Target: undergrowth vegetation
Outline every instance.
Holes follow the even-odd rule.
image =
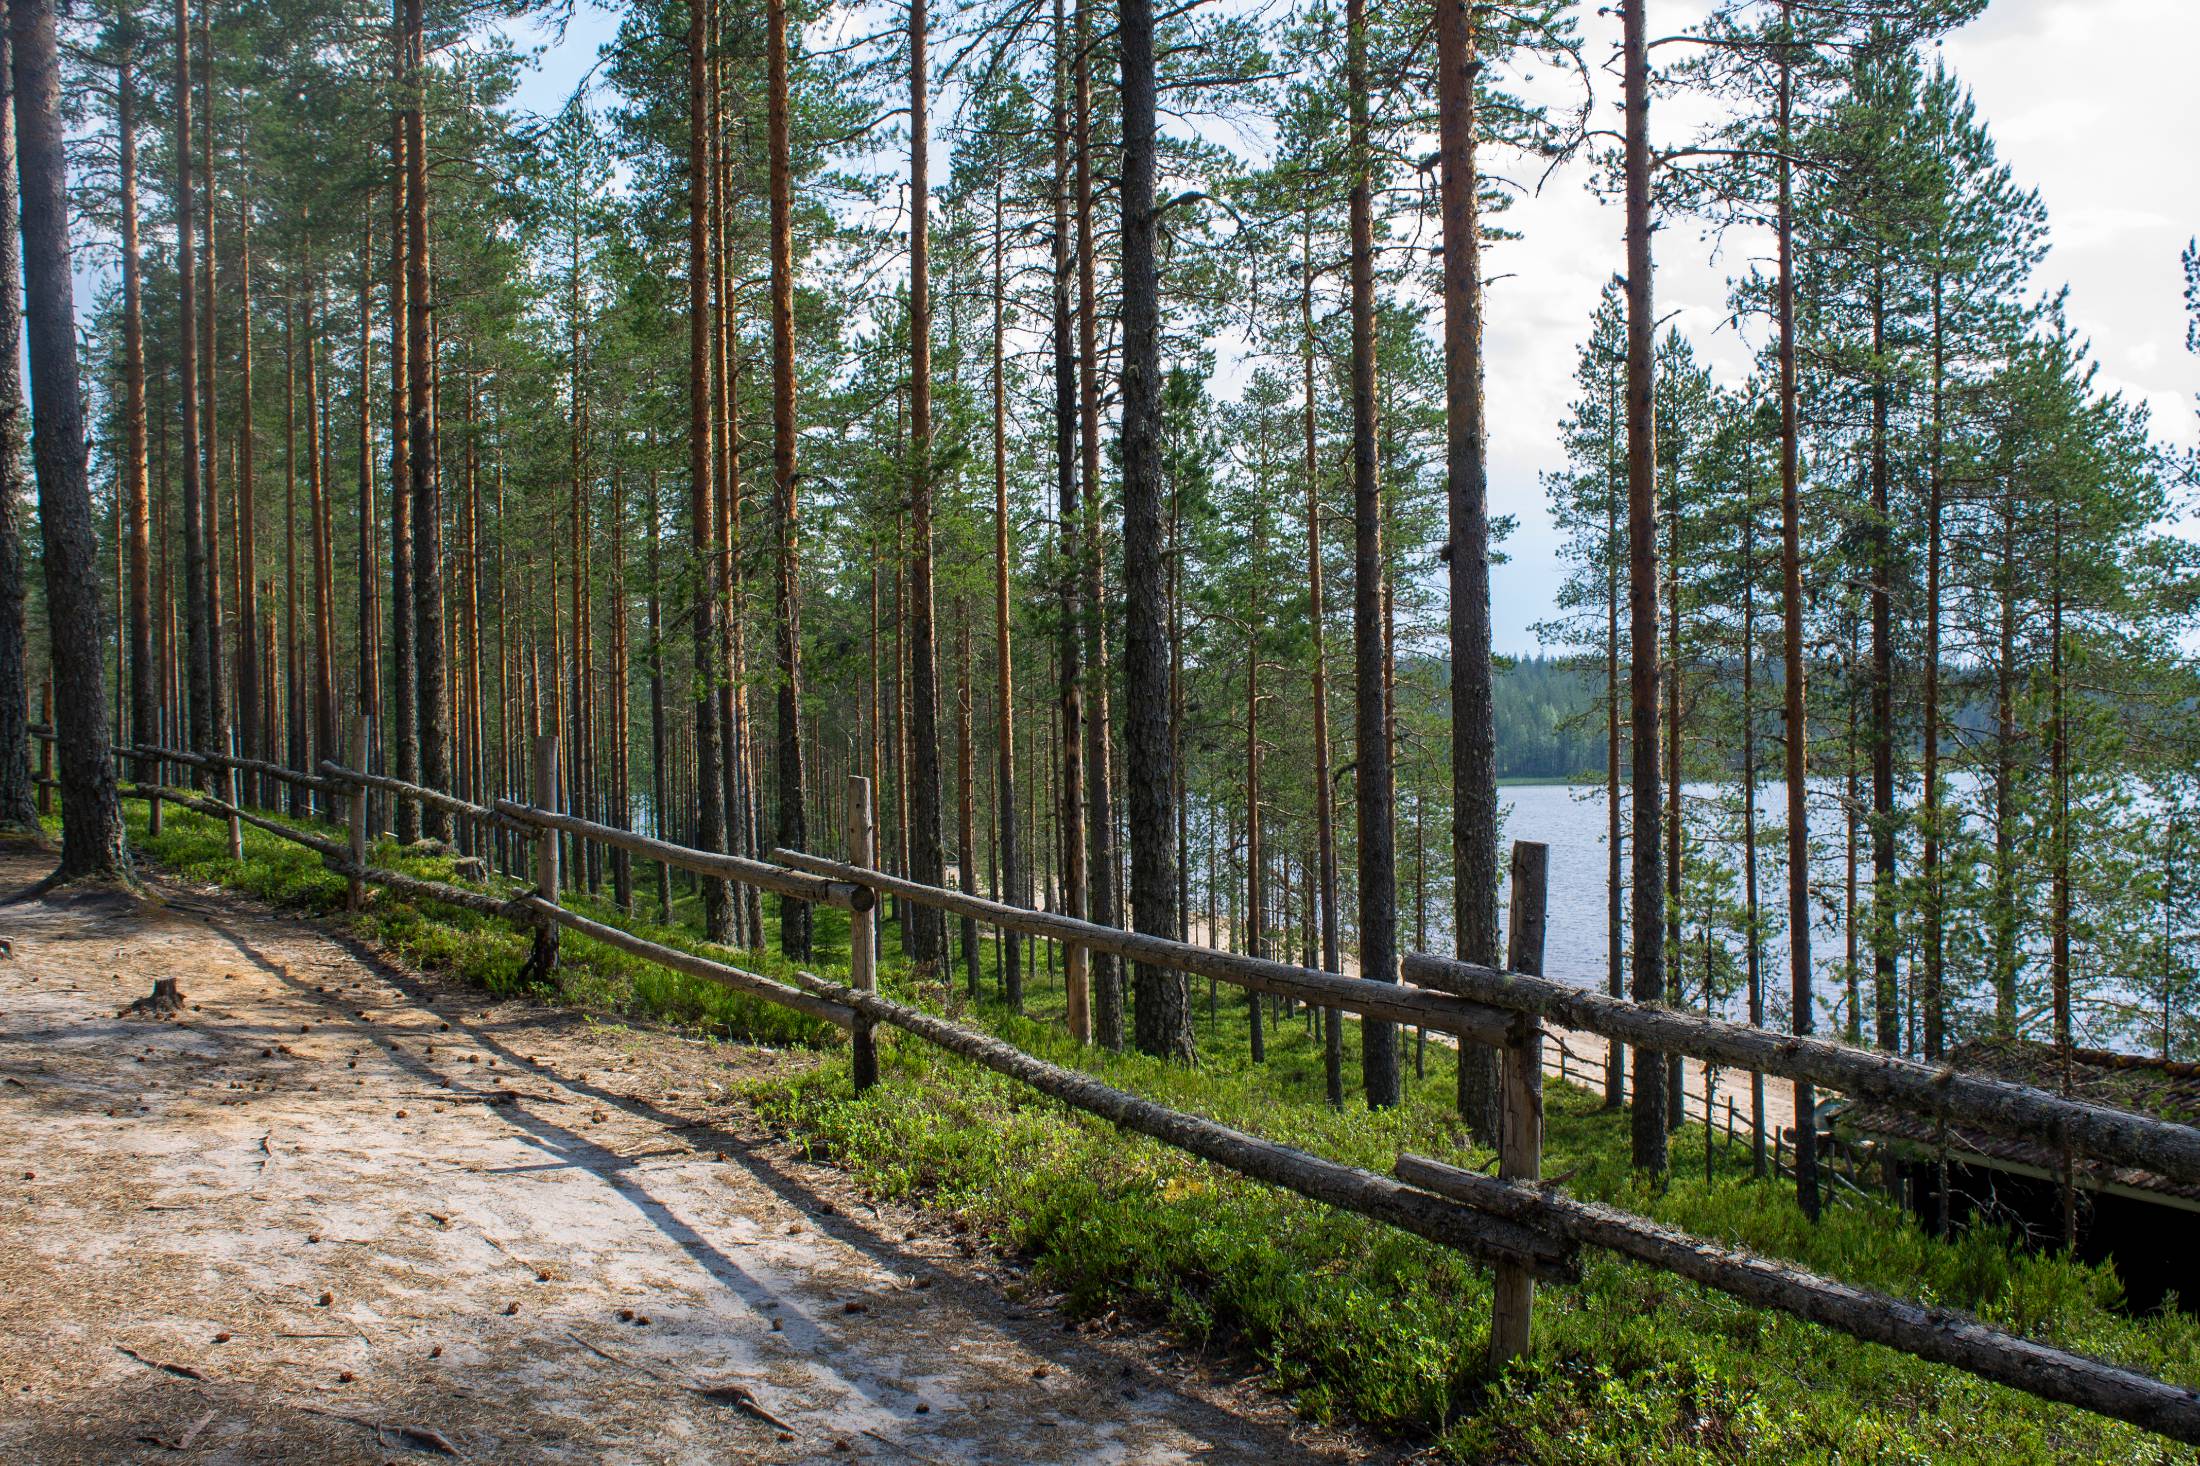
[[[1489,1274],[1437,1245],[1231,1175],[1077,1113],[915,1040],[882,1030],[882,1083],[860,1099],[839,1062],[751,1085],[746,1097],[812,1153],[831,1158],[878,1194],[921,1201],[953,1225],[1018,1256],[1079,1315],[1116,1310],[1163,1325],[1193,1346],[1251,1357],[1303,1413],[1431,1442],[1446,1459],[1551,1462],[2143,1462],[2200,1460],[2150,1435],[1907,1358],[1598,1253],[1585,1253],[1582,1282],[1539,1290],[1534,1355],[1493,1378],[1484,1363],[1491,1298]],[[1785,1188],[1751,1180],[1747,1149],[1689,1126],[1675,1135],[1676,1173],[1655,1188],[1630,1169],[1625,1118],[1586,1090],[1550,1085],[1545,1171],[1573,1192],[1867,1286],[1971,1310],[2000,1325],[2186,1383],[2200,1385],[2200,1321],[2174,1307],[2140,1317],[2125,1311],[2114,1271],[2024,1249],[1993,1230],[1934,1240],[1894,1206],[1846,1195],[1813,1226]],[[1454,1069],[1445,1046],[1408,1047],[1406,1103],[1386,1114],[1322,1104],[1321,1046],[1306,1015],[1271,1012],[1266,1064],[1247,1062],[1245,994],[1198,992],[1199,1068],[1077,1046],[1066,1037],[1058,969],[1042,955],[1023,1016],[997,1001],[997,945],[982,941],[977,996],[959,964],[950,982],[911,973],[885,920],[881,980],[901,997],[982,1027],[1032,1053],[1185,1110],[1381,1172],[1405,1149],[1481,1166],[1453,1112]],[[132,805],[132,839],[167,868],[340,921],[405,960],[454,972],[501,995],[515,992],[528,939],[508,922],[378,897],[365,915],[343,913],[344,884],[309,850],[248,829],[244,863],[230,862],[220,823],[173,810],[156,841]],[[717,1035],[769,1042],[833,1043],[830,1028],[566,935],[560,991],[541,996]],[[620,917],[607,900],[574,893],[571,906],[697,952],[691,895],[676,903],[672,926]],[[376,862],[448,880],[451,860],[383,845]],[[846,918],[819,911],[820,972],[845,962]],[[748,952],[741,965],[786,975],[777,956]],[[1359,1045],[1347,1033],[1348,1085]]]

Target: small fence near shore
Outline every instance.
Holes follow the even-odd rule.
[[[565,814],[559,798],[555,739],[537,740],[532,801],[479,804],[365,771],[366,726],[355,727],[350,767],[326,760],[314,774],[228,756],[151,747],[118,750],[133,761],[189,767],[216,778],[226,799],[151,782],[126,786],[127,796],[149,800],[156,830],[162,805],[173,803],[229,822],[231,854],[241,856],[244,824],[313,849],[350,881],[350,904],[364,906],[367,885],[512,921],[534,931],[534,971],[554,972],[560,929],[848,1029],[858,1089],[876,1083],[875,1028],[890,1026],[1120,1126],[1243,1175],[1398,1227],[1481,1259],[1497,1271],[1491,1342],[1493,1366],[1529,1350],[1535,1284],[1579,1277],[1579,1248],[1598,1247],[1739,1298],[2055,1401],[2200,1444],[2200,1391],[1996,1328],[1959,1311],[1917,1304],[1692,1236],[1617,1209],[1580,1201],[1542,1182],[1544,1024],[1600,1035],[1651,1057],[1683,1053],[1708,1065],[1784,1077],[1955,1123],[2054,1140],[2076,1155],[2200,1181],[2200,1129],[1821,1039],[1786,1035],[1617,998],[1540,978],[1545,847],[1521,841],[1514,849],[1510,971],[1419,953],[1403,959],[1403,983],[1344,976],[1095,924],[910,881],[875,868],[870,781],[849,779],[847,862],[781,849],[768,862],[692,849]],[[1389,1177],[1332,1161],[1148,1101],[876,992],[876,904],[882,894],[1033,938],[1375,1019],[1428,1028],[1499,1049],[1503,1107],[1496,1178],[1421,1156],[1400,1155]],[[850,913],[850,982],[797,973],[794,985],[655,942],[560,906],[560,835]],[[533,887],[505,897],[367,864],[369,790],[533,837]],[[313,789],[344,808],[349,840],[340,844],[245,809],[237,782],[242,772]]]

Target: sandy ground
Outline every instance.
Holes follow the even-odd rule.
[[[1388,1458],[1394,1453],[1304,1426],[1242,1374],[1186,1357],[1127,1324],[1072,1325],[939,1217],[868,1204],[831,1169],[802,1162],[726,1092],[742,1076],[812,1059],[603,1025],[404,971],[356,945],[224,893],[155,881],[152,905],[102,891],[0,907],[0,1233],[0,1461],[727,1461],[1238,1462]],[[165,1022],[119,1013],[164,974],[180,977],[189,1008]],[[0,851],[0,891],[16,891],[50,867],[50,856]]]

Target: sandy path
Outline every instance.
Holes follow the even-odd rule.
[[[729,1080],[804,1059],[612,1027],[406,973],[341,940],[220,893],[161,886],[168,906],[142,910],[111,894],[0,908],[0,1132],[0,1460],[48,1462],[172,1460],[372,1462],[439,1455],[438,1437],[469,1461],[1264,1461],[1365,1456],[1354,1443],[1296,1428],[1278,1403],[1130,1336],[1100,1337],[1002,1293],[1003,1269],[928,1218],[867,1206],[832,1172],[800,1162],[724,1094]],[[117,1010],[172,973],[194,1006],[176,1022],[117,1017]],[[16,890],[47,867],[43,856],[0,853],[0,890]]]

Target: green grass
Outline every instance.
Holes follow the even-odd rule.
[[[1062,1290],[1078,1313],[1122,1309],[1164,1323],[1193,1343],[1253,1357],[1307,1415],[1350,1417],[1466,1461],[2188,1461],[2196,1456],[2144,1433],[1850,1339],[1602,1254],[1586,1254],[1582,1283],[1540,1291],[1533,1358],[1492,1379],[1484,1366],[1491,1297],[1489,1275],[1439,1246],[1227,1174],[1036,1097],[1027,1089],[906,1037],[887,1036],[879,1089],[857,1099],[840,1064],[760,1086],[755,1096],[782,1124],[880,1193],[919,1199],[1031,1264],[1040,1284]],[[1675,1175],[1655,1189],[1630,1169],[1626,1116],[1601,1110],[1601,1095],[1552,1084],[1544,1174],[1565,1177],[1570,1191],[1884,1291],[1972,1309],[1995,1323],[2187,1383],[2200,1382],[2200,1322],[2181,1312],[2128,1316],[2113,1271],[2014,1249],[2008,1236],[1984,1230],[1937,1242],[1887,1204],[1839,1205],[1812,1226],[1784,1188],[1751,1180],[1746,1146],[1713,1141],[1712,1179],[1704,1179],[1702,1127],[1675,1133]],[[890,945],[882,964],[888,986],[987,1028],[1029,1051],[1177,1107],[1381,1172],[1405,1149],[1482,1165],[1454,1115],[1451,1053],[1432,1043],[1400,1109],[1380,1115],[1323,1105],[1320,1043],[1299,1017],[1269,1022],[1266,1065],[1246,1061],[1246,997],[1224,988],[1212,1009],[1196,980],[1201,1063],[1197,1071],[1076,1046],[1065,1037],[1059,982],[1036,977],[1025,1017],[937,982],[916,984]],[[1346,1024],[1347,1080],[1357,1088],[1358,1025]],[[991,942],[984,944],[985,993],[994,990]]]
[[[1442,1247],[1221,1172],[1086,1117],[913,1039],[882,1030],[882,1084],[860,1099],[837,1061],[752,1086],[748,1096],[814,1154],[834,1160],[876,1193],[913,1199],[1020,1258],[1078,1314],[1120,1310],[1165,1326],[1195,1345],[1253,1358],[1302,1412],[1434,1444],[1446,1459],[1548,1462],[2142,1462],[2200,1460],[2147,1434],[1844,1337],[1602,1254],[1585,1253],[1582,1282],[1540,1290],[1533,1356],[1492,1378],[1485,1367],[1490,1277]],[[1584,1089],[1551,1086],[1544,1171],[1574,1192],[1871,1287],[1973,1310],[1995,1323],[2189,1384],[2200,1383],[2200,1321],[2178,1311],[2127,1315],[2113,1271],[2021,1250],[1993,1231],[1935,1241],[1886,1204],[1839,1205],[1812,1226],[1784,1188],[1750,1180],[1746,1147],[1713,1146],[1713,1175],[1705,1180],[1701,1127],[1674,1136],[1675,1174],[1658,1189],[1630,1170],[1625,1120]],[[1482,1165],[1453,1115],[1450,1052],[1430,1043],[1401,1108],[1381,1115],[1323,1105],[1320,1044],[1299,1016],[1269,1022],[1267,1064],[1246,1062],[1246,996],[1195,982],[1201,1062],[1196,1071],[1072,1044],[1065,1035],[1060,976],[1044,967],[1028,978],[1025,1016],[997,1002],[993,941],[981,943],[982,996],[973,1001],[959,966],[951,983],[912,975],[886,922],[881,980],[900,996],[982,1027],[1038,1055],[1172,1105],[1381,1172],[1405,1149]],[[248,829],[245,863],[229,862],[221,824],[172,810],[162,839],[144,844],[141,806],[132,806],[133,837],[164,865],[351,923],[409,959],[451,970],[502,994],[514,990],[527,938],[493,919],[381,900],[364,916],[342,913],[343,884],[310,852]],[[705,983],[666,973],[567,934],[559,1000],[734,1038],[830,1044],[832,1031]],[[682,898],[670,926],[627,922],[651,938],[699,951],[692,897]],[[846,917],[820,909],[818,971],[845,963]],[[376,860],[441,879],[449,867],[383,846]],[[1346,1025],[1347,1082],[1357,1089],[1357,1025]],[[654,913],[654,868],[645,868],[640,907]],[[609,904],[575,896],[575,908],[611,918]],[[779,972],[778,959],[750,953],[741,965]]]
[[[229,859],[226,822],[169,806],[160,837],[148,837],[145,805],[131,800],[124,805],[133,849],[185,878],[228,885],[289,909],[308,912],[369,939],[409,964],[459,976],[502,998],[528,991],[521,977],[531,937],[511,922],[454,907],[401,901],[379,892],[361,914],[344,910],[347,882],[324,866],[318,852],[246,825],[243,862]],[[606,1016],[665,1022],[705,1036],[780,1045],[828,1045],[839,1041],[838,1029],[753,997],[657,966],[569,931],[563,935],[557,986],[535,985],[533,995],[573,1004]],[[607,895],[570,893],[563,904],[598,920],[613,922],[666,945],[784,977],[777,958],[720,947],[700,939],[676,902],[673,925],[625,917]],[[452,882],[453,858],[418,854],[384,838],[370,851],[369,862],[426,879]],[[655,915],[653,865],[637,875],[650,899],[637,898],[637,911]],[[301,820],[300,827],[334,840],[344,838],[339,828]],[[845,963],[845,919],[838,926],[841,962]]]

